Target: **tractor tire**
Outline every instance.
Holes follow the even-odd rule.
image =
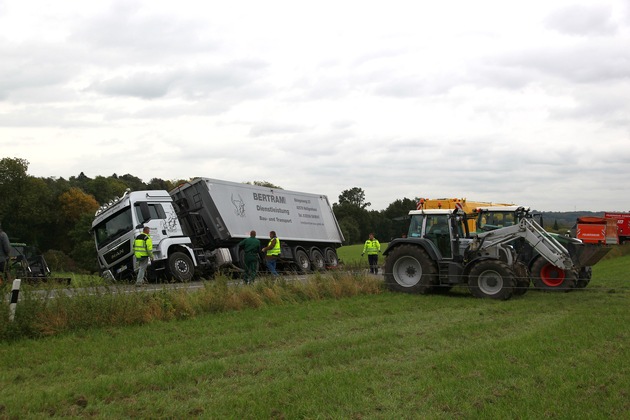
[[[526,265],[521,262],[517,262],[514,266],[514,270],[515,276],[516,286],[513,292],[513,296],[522,296],[527,292],[530,285],[530,280],[529,273],[527,269]]]
[[[577,288],[581,289],[587,287],[592,277],[592,267],[588,266],[589,267],[584,267],[580,270],[578,278],[576,284],[576,288]]]
[[[192,280],[194,275],[194,266],[192,261],[189,256],[182,252],[175,252],[169,256],[168,261],[168,265],[169,271],[172,277],[176,280],[180,282],[188,282]]]
[[[569,291],[576,287],[577,278],[573,272],[567,271],[553,265],[540,256],[532,265],[531,272],[531,277],[535,288],[539,290],[548,291],[568,292]]]
[[[436,265],[425,251],[421,247],[412,245],[401,245],[390,252],[387,256],[385,264],[385,273],[384,277],[386,285],[390,290],[407,293],[415,293],[426,294],[432,292],[437,283],[437,269]]]
[[[468,287],[472,295],[479,298],[490,298],[500,300],[506,300],[511,298],[514,292],[516,283],[515,276],[513,272],[508,265],[499,260],[483,260],[476,264],[470,271],[469,276]]]

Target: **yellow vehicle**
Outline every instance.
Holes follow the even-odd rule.
[[[428,209],[459,209],[468,214],[473,214],[480,208],[516,206],[513,204],[488,202],[470,201],[465,198],[440,198],[436,199],[420,198],[417,204],[417,210]],[[470,233],[471,232],[477,232],[477,217],[471,217],[467,220]]]

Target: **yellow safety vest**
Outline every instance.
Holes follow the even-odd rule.
[[[138,235],[134,241],[134,246],[133,246],[135,258],[139,258],[152,256],[152,241],[151,237],[147,234],[141,233],[143,234]]]
[[[268,244],[270,247],[273,240],[274,239],[276,240],[275,245],[273,248],[269,248],[266,253],[267,256],[279,256],[281,252],[280,241],[277,237],[275,238],[271,239]]]
[[[367,252],[368,255],[373,255],[377,254],[380,250],[380,244],[378,240],[374,239],[375,240],[371,240],[367,239],[364,245],[363,253]]]

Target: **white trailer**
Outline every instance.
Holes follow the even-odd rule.
[[[270,231],[275,231],[282,244],[280,262],[286,266],[292,266],[300,271],[319,270],[339,265],[336,250],[342,243],[344,238],[327,197],[323,195],[284,190],[207,178],[198,178],[179,186],[170,192],[174,202],[178,217],[183,226],[185,234],[190,237],[195,247],[210,251],[220,248],[229,250],[232,261],[239,266],[244,257],[236,244],[248,236],[251,230],[255,230],[259,239],[266,245],[265,239]]]

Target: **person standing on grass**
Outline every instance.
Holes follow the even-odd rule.
[[[380,242],[375,238],[373,233],[369,233],[369,239],[365,242],[362,254],[360,255],[363,256],[367,252],[368,256],[368,260],[370,268],[370,273],[374,274],[378,274],[378,255],[381,251]]]
[[[244,283],[246,284],[253,283],[257,273],[259,256],[261,248],[261,243],[256,237],[256,231],[252,230],[250,233],[250,237],[239,242],[238,246],[243,248],[244,252],[244,260],[245,268]]]
[[[153,259],[152,242],[151,236],[149,235],[150,231],[150,227],[146,226],[143,229],[143,233],[139,234],[135,239],[134,244],[134,254],[138,263],[139,268],[135,286],[141,286],[144,284],[144,280],[149,261]]]
[[[276,269],[277,260],[281,252],[280,241],[277,237],[275,231],[271,231],[269,235],[270,236],[270,240],[267,246],[262,249],[263,252],[266,252],[266,265],[268,269],[273,276],[278,276]]]
[[[8,281],[8,272],[11,246],[8,236],[3,230],[1,224],[0,225],[0,285],[4,279],[5,280]]]

